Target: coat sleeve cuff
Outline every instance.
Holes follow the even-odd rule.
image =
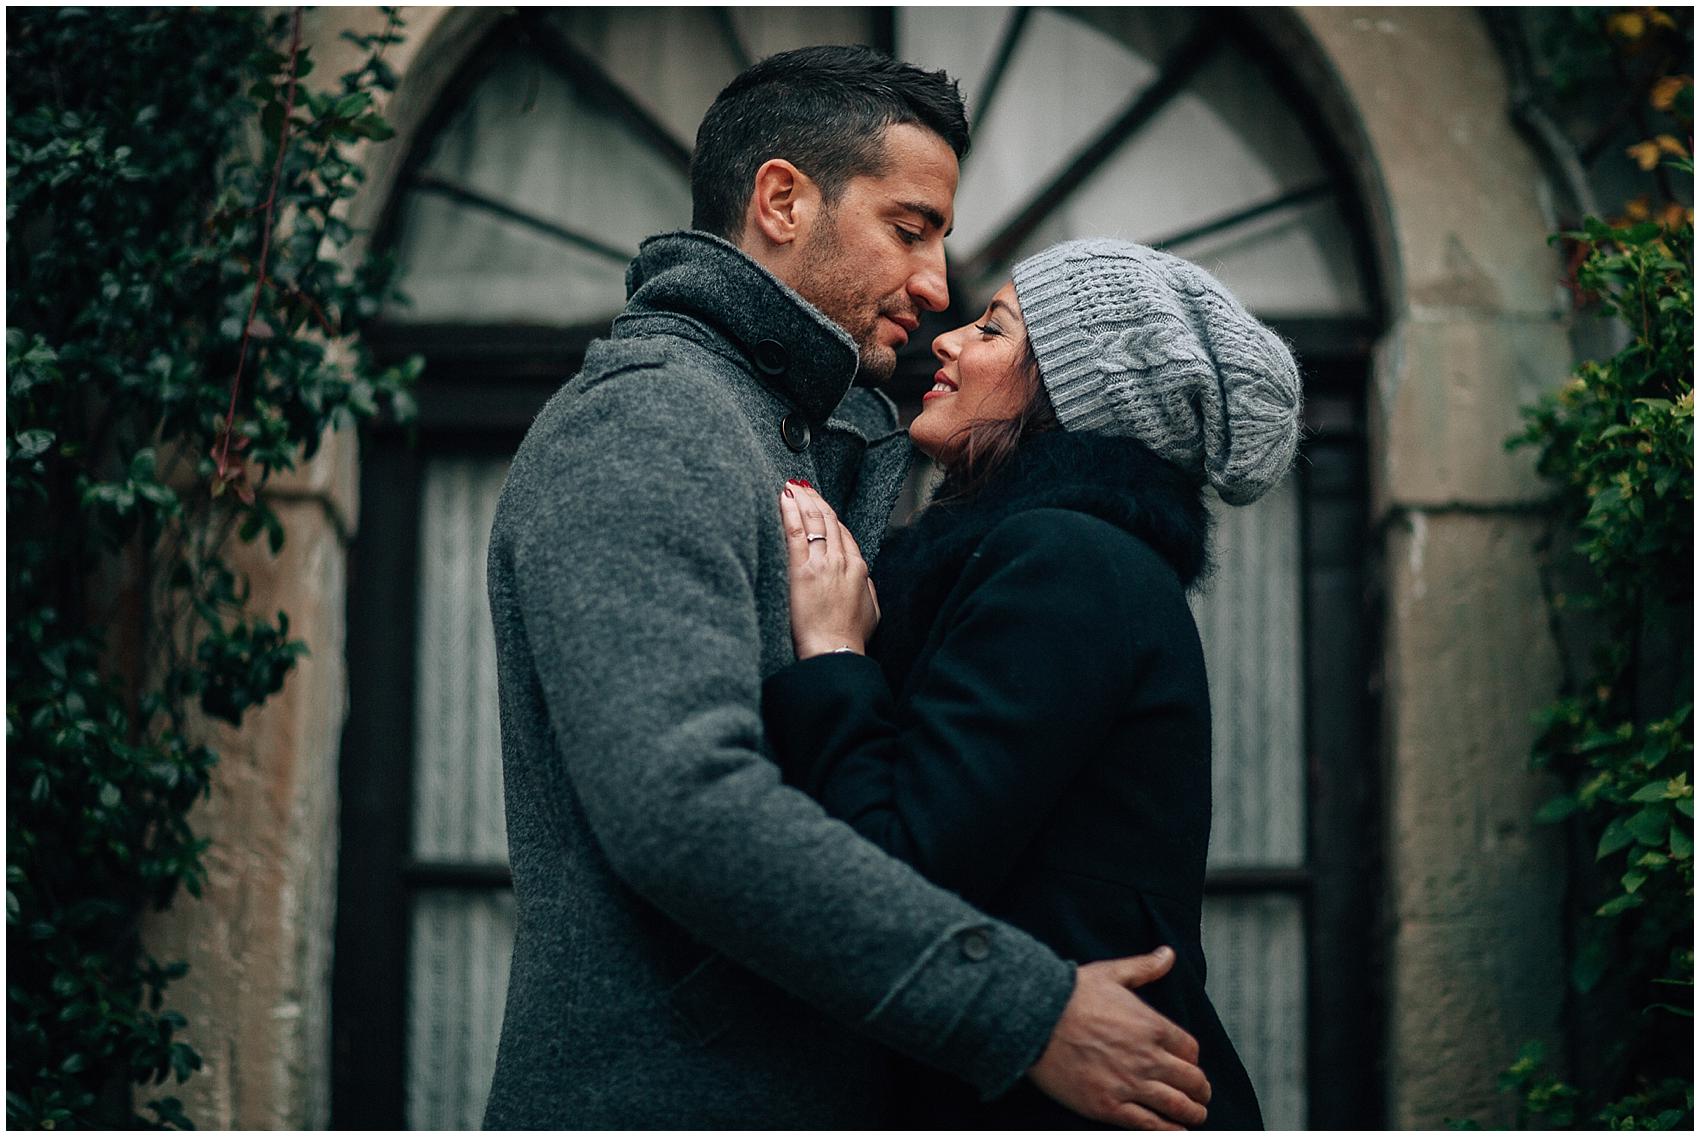
[[[1023,933],[1009,926],[982,921],[958,924],[947,930],[870,1013],[865,1024],[875,1037],[898,1035],[911,1044],[903,1047],[910,1055],[966,1080],[988,1101],[1008,1091],[1040,1058],[1074,989],[1075,967]],[[926,1052],[915,1051],[912,1040],[931,1036],[933,1044]],[[947,1018],[939,1013],[946,1007],[955,1011]]]
[[[878,720],[881,705],[889,701],[889,693],[881,667],[870,658],[856,653],[828,653],[795,662],[768,677],[763,683],[762,714],[774,755],[788,782],[818,797],[831,762],[842,756],[841,746],[846,744],[844,733]]]

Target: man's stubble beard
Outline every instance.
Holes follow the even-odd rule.
[[[888,306],[879,300],[870,300],[855,290],[858,274],[844,252],[836,218],[830,210],[823,211],[798,270],[796,291],[848,334],[857,346],[860,374],[878,382],[889,380],[896,370],[895,349],[876,341],[880,313]]]

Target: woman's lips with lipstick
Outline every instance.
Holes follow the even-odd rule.
[[[957,385],[948,378],[941,368],[934,376],[934,386],[922,395],[922,402],[947,394],[954,393],[957,389]]]

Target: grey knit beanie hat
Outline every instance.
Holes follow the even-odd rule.
[[[1020,262],[1014,269],[1015,290],[1048,394],[1063,429],[1132,437],[1202,481],[1207,479],[1226,503],[1242,506],[1255,500],[1283,478],[1293,462],[1299,439],[1301,386],[1294,358],[1278,336],[1249,313],[1217,280],[1195,264],[1141,245],[1109,238],[1066,241]]]

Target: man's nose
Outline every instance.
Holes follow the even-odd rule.
[[[934,259],[927,265],[912,275],[908,282],[907,290],[921,307],[934,312],[946,310],[949,302],[948,286],[942,245]]]

